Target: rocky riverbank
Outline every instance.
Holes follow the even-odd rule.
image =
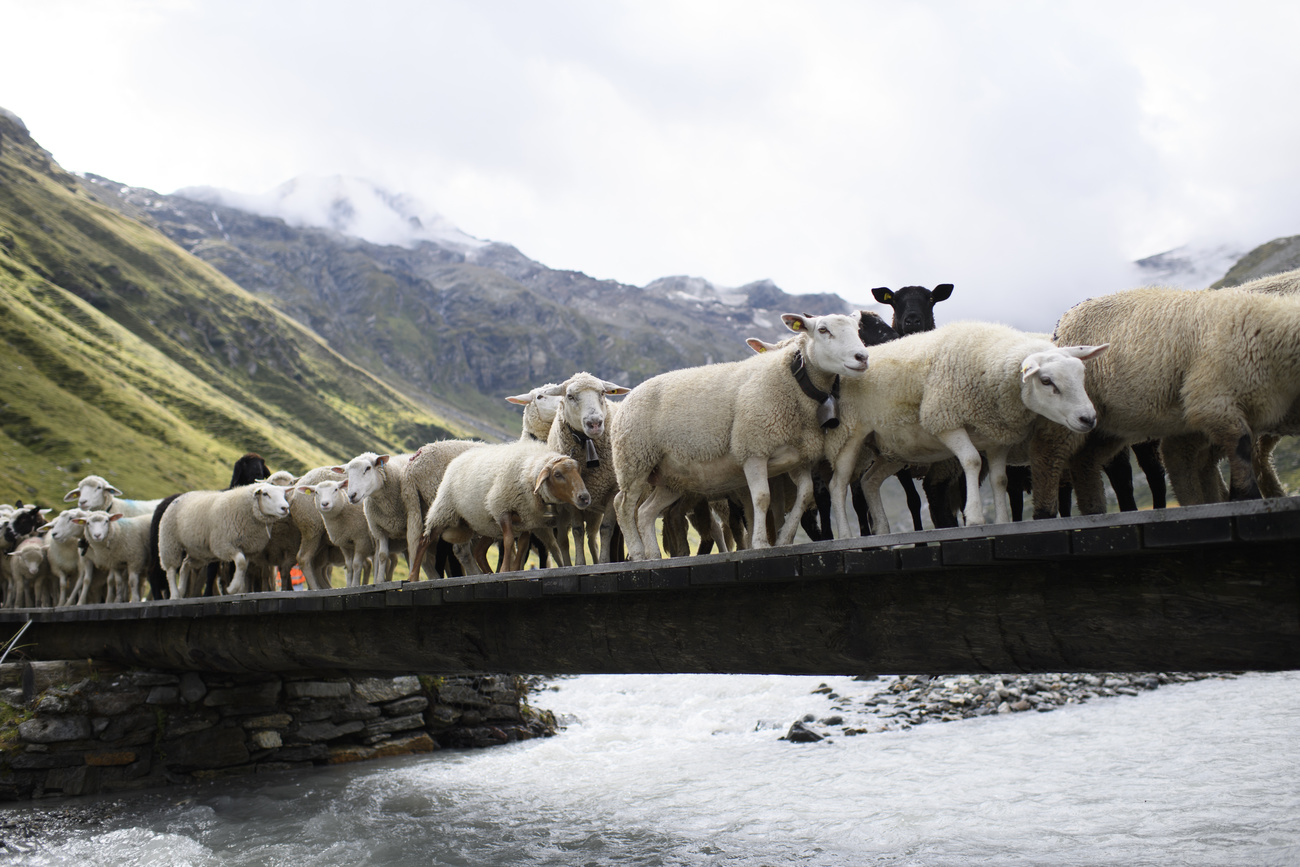
[[[927,723],[952,722],[982,716],[1049,711],[1102,698],[1120,696],[1135,696],[1163,685],[1215,678],[1233,678],[1231,673],[1066,673],[1021,675],[965,675],[942,677],[913,676],[854,679],[854,689],[837,692],[823,683],[813,693],[825,695],[830,706],[826,715],[809,714],[791,724],[782,739],[797,743],[810,743],[838,737],[908,729]]]

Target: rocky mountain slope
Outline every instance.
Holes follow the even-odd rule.
[[[844,312],[849,306],[837,296],[789,296],[768,280],[725,291],[697,278],[669,277],[642,288],[545,267],[506,243],[466,243],[449,232],[412,234],[406,245],[382,244],[229,206],[230,196],[209,190],[190,191],[192,198],[127,187],[94,175],[86,177],[88,191],[113,207],[151,223],[189,252],[213,265],[238,284],[314,330],[345,356],[408,394],[426,395],[499,426],[501,435],[517,429],[517,414],[501,398],[585,370],[628,386],[668,369],[744,357],[746,336],[774,339],[785,332],[778,315],[787,311]],[[331,224],[351,228],[348,218],[359,207],[343,197],[331,207]],[[343,191],[357,196],[355,185]]]
[[[12,114],[0,112],[0,425],[0,503],[20,498],[52,504],[83,475],[98,472],[134,497],[156,497],[187,488],[225,487],[233,460],[247,450],[259,451],[275,467],[298,471],[370,450],[402,450],[439,437],[470,432],[468,426],[438,415],[397,392],[338,353],[301,324],[258,299],[155,230],[90,198],[81,180],[60,168]]]

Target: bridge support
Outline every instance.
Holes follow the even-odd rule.
[[[1282,670],[1300,668],[1300,499],[1286,499],[905,534],[644,564],[629,563],[310,593],[284,593],[0,614],[0,639],[32,616],[30,659],[96,658],[171,670],[296,672],[324,670],[565,673],[702,672],[809,674],[1112,671]]]

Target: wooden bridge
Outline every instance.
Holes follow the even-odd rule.
[[[29,659],[97,659],[171,670],[294,672],[303,671],[589,673],[713,672],[807,674],[1117,671],[1283,670],[1300,668],[1300,497],[861,538],[734,554],[371,586],[361,588],[0,612],[0,640],[32,620],[19,652]]]

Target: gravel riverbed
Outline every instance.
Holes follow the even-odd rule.
[[[886,731],[905,730],[925,723],[961,721],[972,717],[1033,711],[1048,712],[1066,706],[1115,696],[1135,696],[1163,685],[1215,678],[1233,678],[1234,674],[1214,673],[1064,673],[1060,674],[873,677],[854,678],[853,688],[836,691],[824,683],[812,692],[825,695],[830,706],[826,715],[808,714],[790,725],[783,739],[798,743],[818,742],[837,736],[853,736]],[[760,723],[760,727],[778,728],[780,724]]]

